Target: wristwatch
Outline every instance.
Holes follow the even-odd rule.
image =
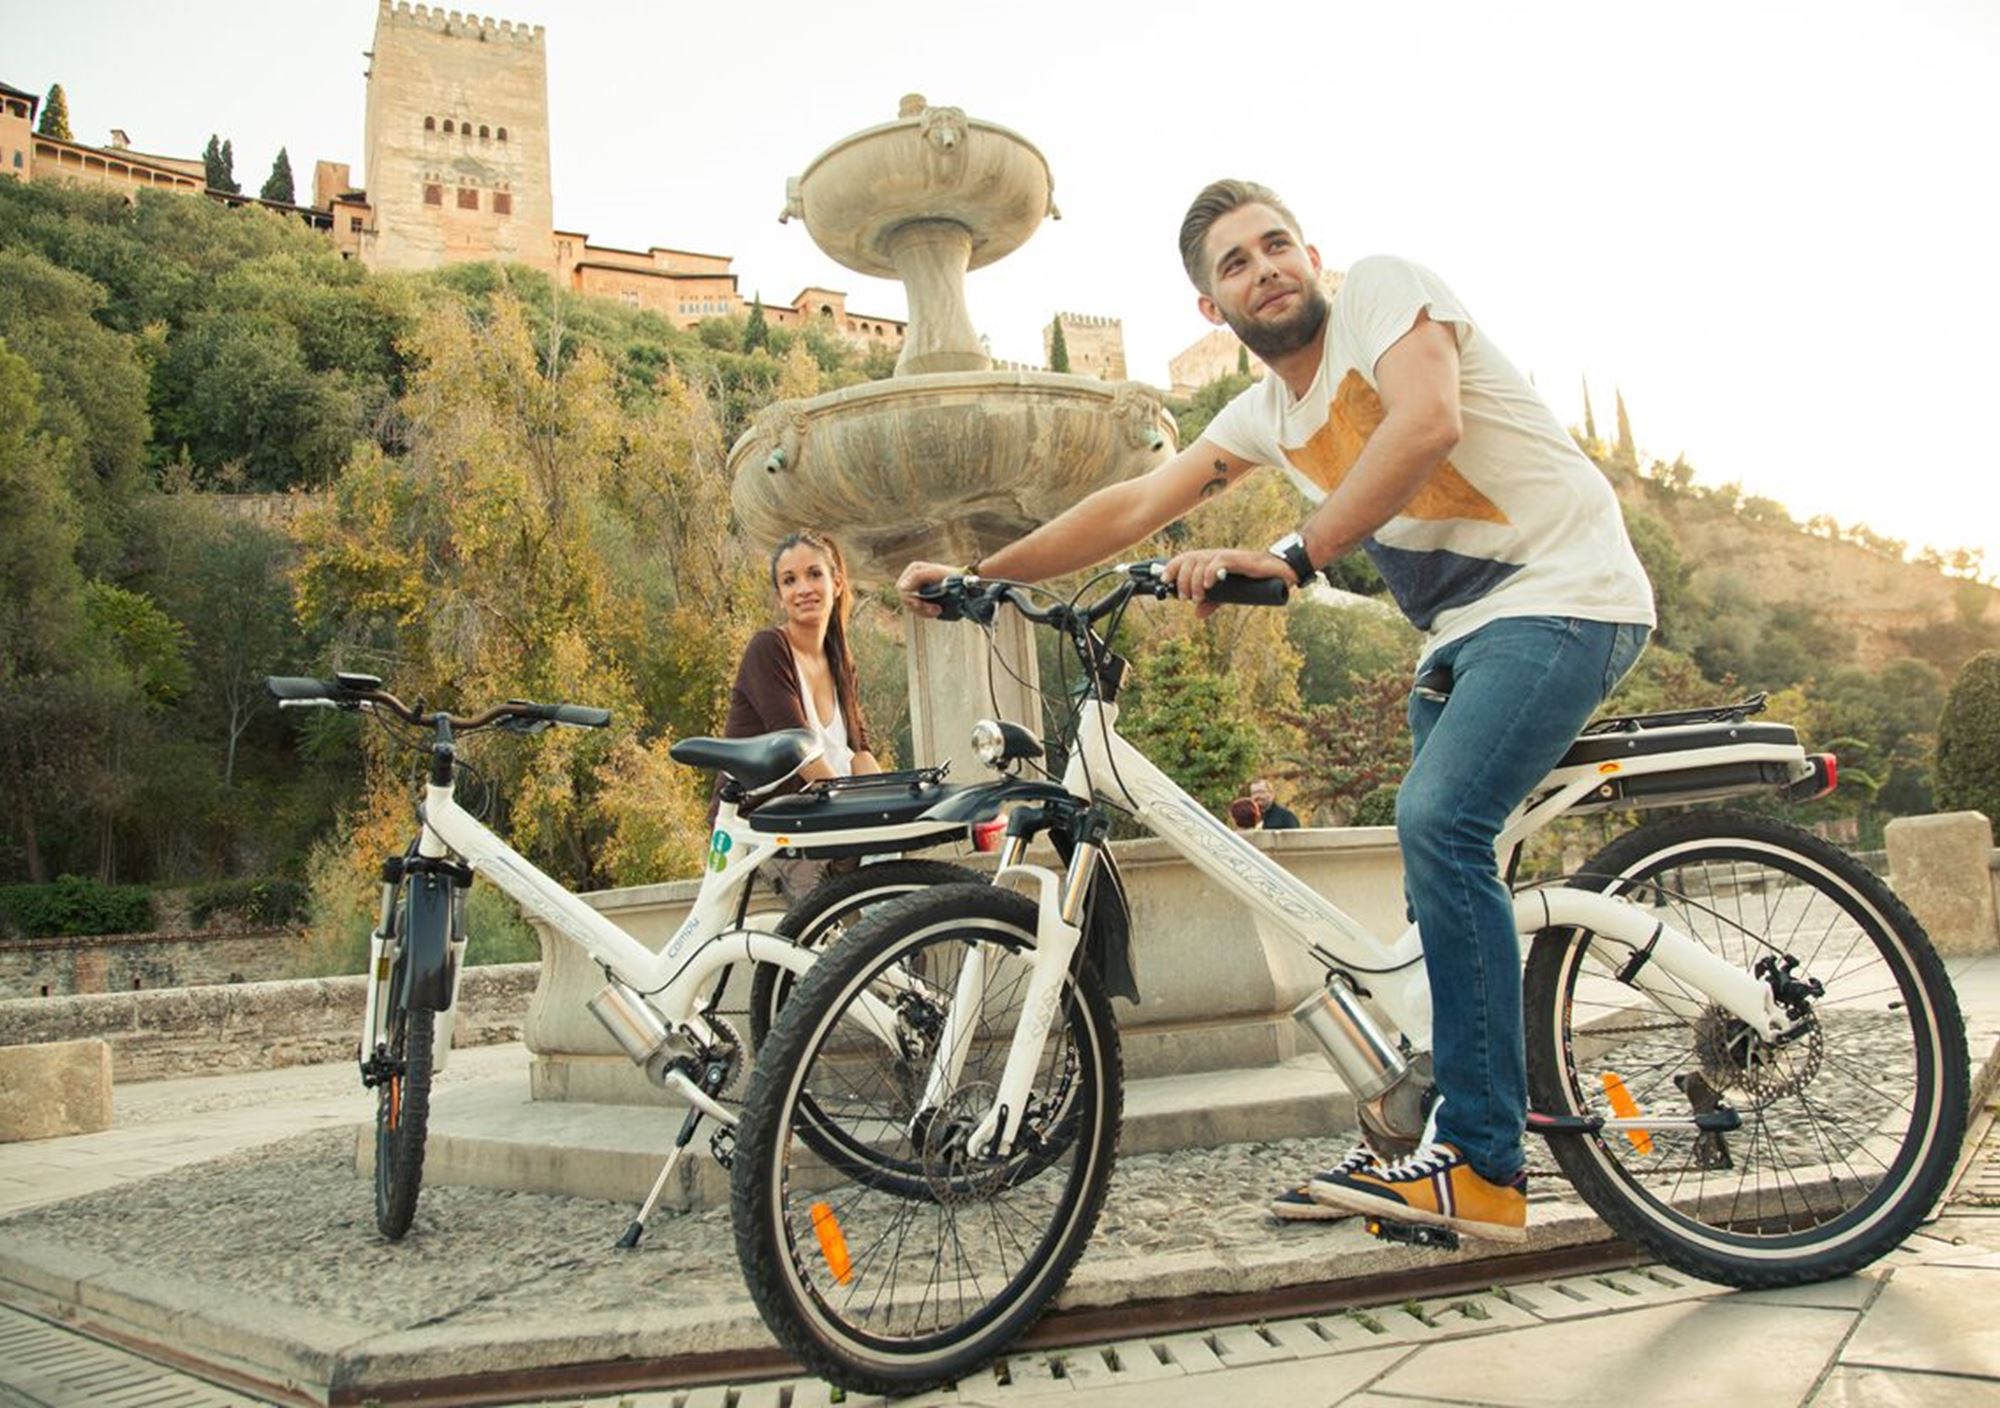
[[[1307,552],[1301,533],[1294,531],[1283,536],[1268,548],[1268,552],[1284,561],[1293,573],[1299,588],[1305,588],[1319,572]]]

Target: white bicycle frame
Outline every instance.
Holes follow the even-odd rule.
[[[653,1008],[668,1031],[699,1047],[715,1043],[716,1035],[699,1012],[717,974],[733,964],[769,963],[798,975],[810,967],[814,956],[775,934],[735,925],[743,890],[766,860],[806,839],[753,830],[734,802],[722,802],[711,837],[708,866],[689,916],[656,954],[528,861],[457,802],[453,785],[427,784],[418,853],[429,859],[457,858],[501,890],[554,934],[578,945],[612,977]],[[362,1046],[363,1055],[374,1051],[386,1018],[388,983],[396,954],[387,913],[372,938]],[[920,822],[812,833],[811,847],[868,843],[893,851],[898,842],[937,833],[937,823]],[[677,1070],[669,1070],[664,1083],[709,1116],[733,1127],[737,1117]],[[886,1043],[895,1044],[894,1017],[886,1005],[870,996],[862,1018]],[[442,1070],[449,1046],[460,966],[453,952],[454,1004],[438,1016],[437,1067]]]
[[[1099,794],[1133,810],[1140,821],[1194,866],[1334,971],[1364,974],[1375,1005],[1416,1050],[1431,1046],[1431,1007],[1421,940],[1413,923],[1393,943],[1383,943],[1354,919],[1228,829],[1116,731],[1117,705],[1089,699],[1081,705],[1076,747],[1063,778],[1063,789],[1086,803]],[[1684,1016],[1712,1001],[1771,1039],[1793,1025],[1768,985],[1634,904],[1594,891],[1551,885],[1516,894],[1515,917],[1524,937],[1544,928],[1577,927],[1646,957],[1631,985]],[[996,1095],[967,1145],[1004,1159],[1012,1150],[1041,1055],[1081,934],[1082,897],[1094,858],[1080,845],[1066,874],[1016,861],[998,870],[994,883],[1019,890],[1038,903],[1037,938],[1028,985]],[[1799,745],[1744,742],[1700,749],[1653,753],[1554,771],[1509,819],[1497,842],[1499,856],[1586,800],[1610,779],[1732,763],[1780,763],[1794,779],[1813,771]],[[985,971],[977,948],[964,966],[955,1001],[927,1083],[925,1104],[934,1108],[949,1096],[978,1017],[976,998]],[[1619,972],[1603,945],[1591,946],[1592,961]],[[1674,728],[1648,730],[1650,738],[1671,737]]]

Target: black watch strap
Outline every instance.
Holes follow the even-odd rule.
[[[1301,589],[1309,585],[1317,573],[1299,534],[1292,533],[1273,544],[1269,550],[1284,561],[1294,574],[1296,585]]]

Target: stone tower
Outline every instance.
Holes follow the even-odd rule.
[[[364,176],[375,230],[361,250],[365,263],[386,270],[424,269],[454,262],[493,259],[517,261],[553,273],[555,265],[544,28],[392,0],[381,0],[367,78]]]
[[[1089,375],[1105,380],[1124,380],[1127,376],[1121,320],[1116,318],[1059,312],[1056,317],[1063,329],[1070,370],[1073,374]],[[1043,329],[1044,359],[1052,356],[1054,321]]]

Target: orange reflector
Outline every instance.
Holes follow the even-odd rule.
[[[1602,1080],[1610,1105],[1617,1118],[1630,1120],[1640,1118],[1639,1107],[1620,1076],[1613,1072],[1602,1073]],[[1625,1130],[1625,1134],[1637,1152],[1649,1155],[1652,1151],[1652,1140],[1649,1132],[1642,1130]]]
[[[852,1280],[852,1268],[849,1252],[837,1218],[826,1201],[812,1203],[809,1210],[814,1232],[823,1255],[837,1283],[844,1285]]]

